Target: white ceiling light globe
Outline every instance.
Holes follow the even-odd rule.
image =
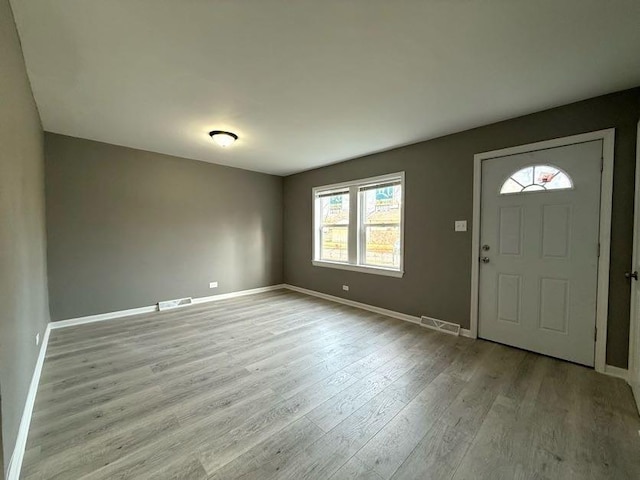
[[[222,131],[211,131],[209,134],[214,141],[220,146],[224,148],[229,146],[233,144],[239,137],[235,134],[230,132]]]

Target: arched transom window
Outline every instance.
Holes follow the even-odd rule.
[[[540,191],[557,190],[569,189],[573,188],[573,182],[567,173],[556,167],[549,165],[530,165],[519,170],[511,175],[503,184],[500,190],[500,194],[507,194],[524,193]]]

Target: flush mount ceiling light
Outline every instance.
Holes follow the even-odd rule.
[[[239,137],[235,134],[230,132],[224,131],[215,130],[208,133],[214,141],[221,147],[227,147],[234,143]]]

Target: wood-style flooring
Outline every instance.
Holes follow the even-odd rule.
[[[489,342],[441,334],[409,323],[286,290],[277,291],[173,310],[52,331],[30,431],[22,474],[23,479],[208,479],[212,480],[333,479],[492,479],[640,479],[640,422],[629,387],[622,381],[576,365]]]

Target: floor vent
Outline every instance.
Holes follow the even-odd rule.
[[[429,317],[421,316],[421,324],[425,326],[439,331],[445,333],[458,336],[460,332],[460,325],[453,323],[435,319]]]
[[[193,301],[191,297],[184,298],[171,300],[162,301],[158,302],[158,310],[161,311],[167,310],[180,307],[187,306],[193,304]]]

